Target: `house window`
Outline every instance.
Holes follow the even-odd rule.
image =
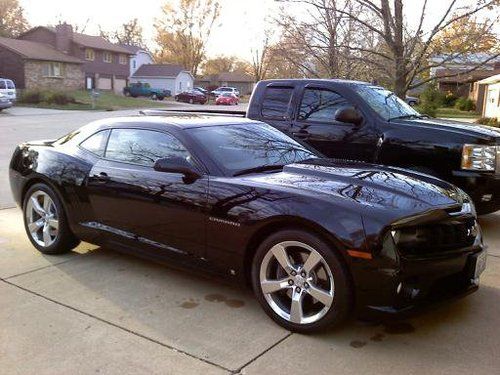
[[[46,77],[62,77],[63,75],[63,66],[61,63],[57,62],[51,62],[44,64],[43,71],[43,75]]]
[[[127,56],[122,54],[120,54],[119,57],[119,63],[123,65],[126,65],[127,63]]]
[[[107,63],[111,63],[112,61],[112,54],[109,52],[104,52],[103,55],[103,61]]]
[[[132,61],[132,65],[135,70],[136,67],[136,61],[134,58]]]
[[[89,61],[94,61],[95,59],[95,51],[92,49],[86,49],[85,52],[85,59]]]

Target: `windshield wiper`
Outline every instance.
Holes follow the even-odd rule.
[[[427,115],[423,115],[410,114],[406,115],[403,115],[390,118],[387,120],[389,121],[397,119],[416,119],[431,118]]]
[[[233,174],[233,176],[238,176],[246,174],[262,172],[267,171],[275,170],[279,170],[283,169],[284,165],[262,165],[264,166],[260,166],[241,170]]]

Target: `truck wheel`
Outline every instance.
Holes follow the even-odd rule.
[[[282,230],[265,239],[258,248],[252,263],[252,285],[257,298],[265,312],[276,322],[288,330],[303,333],[309,333],[325,329],[341,323],[346,319],[352,309],[352,302],[353,296],[349,273],[336,251],[327,243],[314,234],[300,230]]]
[[[151,97],[152,100],[157,100],[158,98],[156,94],[152,94]]]

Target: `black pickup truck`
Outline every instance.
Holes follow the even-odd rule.
[[[478,213],[484,214],[500,210],[500,129],[490,127],[432,118],[422,115],[390,91],[364,82],[333,80],[290,79],[261,81],[256,85],[249,104],[247,115],[251,119],[264,121],[310,145],[328,157],[346,159],[360,160],[406,168],[426,173],[451,182],[465,190],[474,200]]]
[[[455,184],[467,192],[474,201],[479,215],[500,210],[500,129],[490,127],[432,118],[420,114],[408,104],[386,89],[363,82],[330,79],[326,80],[312,79],[261,80],[254,89],[246,115],[250,119],[263,121],[273,126],[316,149],[328,157],[343,159],[359,160],[411,169],[441,178]],[[238,111],[211,111],[236,115]]]

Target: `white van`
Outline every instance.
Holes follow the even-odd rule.
[[[16,88],[14,82],[11,80],[3,78],[0,78],[0,94],[1,94],[12,102],[16,102]]]

